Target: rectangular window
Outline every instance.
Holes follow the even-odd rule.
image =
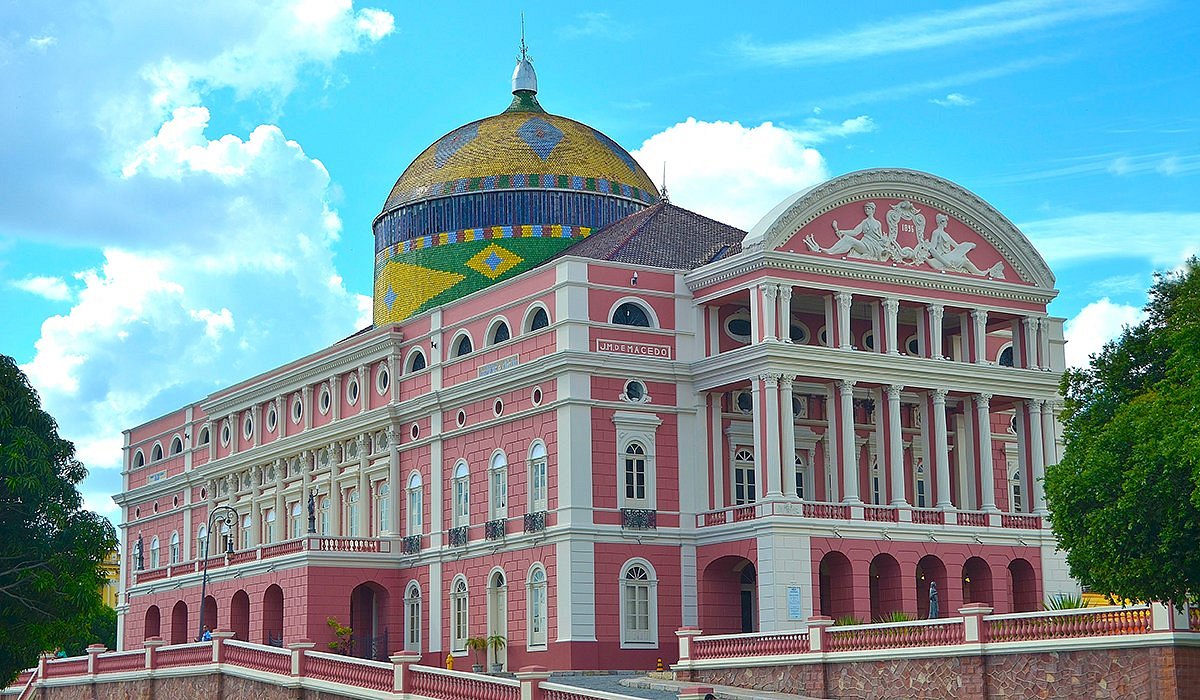
[[[417,535],[421,534],[423,521],[422,506],[422,492],[420,487],[409,488],[408,495],[408,517],[407,519],[409,535]]]
[[[926,496],[925,483],[923,479],[919,479],[916,483],[917,502],[917,506],[922,508],[926,507]]]
[[[506,468],[494,468],[491,475],[492,507],[492,518],[502,518],[507,517],[507,472]]]
[[[547,460],[543,457],[534,460],[531,466],[531,511],[535,512],[547,510]]]
[[[411,597],[405,601],[406,609],[406,621],[405,650],[410,651],[420,651],[421,647],[421,601],[420,597]]]

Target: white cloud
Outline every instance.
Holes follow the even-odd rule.
[[[11,281],[10,286],[36,295],[52,301],[66,301],[71,299],[71,292],[64,280],[51,276],[33,276],[18,280]]]
[[[736,53],[755,63],[784,66],[832,63],[869,59],[878,56],[994,41],[1004,37],[1027,36],[1031,33],[1135,11],[1145,3],[1134,1],[1097,3],[1087,0],[1006,0],[1001,2],[922,14],[909,13],[902,18],[876,18],[853,29],[816,38],[774,43],[756,42],[744,36],[734,43]]]
[[[718,220],[747,230],[783,198],[828,178],[824,157],[805,140],[814,133],[791,130],[766,122],[754,127],[746,127],[737,122],[707,122],[689,118],[646,140],[632,155],[651,173],[661,172],[665,161],[669,194],[673,202]],[[851,133],[864,129],[863,122],[849,120],[853,125],[831,127],[829,135],[839,130]]]
[[[1155,268],[1173,267],[1189,256],[1200,252],[1200,212],[1098,212],[1022,223],[1018,226],[1031,240],[1051,267],[1105,258],[1125,260],[1138,259],[1149,261]]]
[[[863,115],[845,120],[839,123],[835,123],[813,117],[804,121],[804,129],[794,131],[795,137],[804,143],[813,144],[823,143],[831,138],[838,138],[875,131],[876,126],[869,116]]]
[[[1141,308],[1133,306],[1113,303],[1106,297],[1085,306],[1076,316],[1065,322],[1064,333],[1067,343],[1065,348],[1066,364],[1070,367],[1083,367],[1088,365],[1089,356],[1099,351],[1105,343],[1119,336],[1124,327],[1138,323],[1146,317]]]
[[[566,37],[570,38],[587,37],[597,37],[618,40],[627,39],[631,34],[627,24],[617,21],[609,14],[605,12],[585,12],[576,16],[575,22],[563,28],[561,33]]]
[[[40,51],[44,51],[57,43],[57,38],[49,35],[43,35],[45,36],[30,37],[28,40],[28,44],[33,48]]]
[[[966,96],[960,93],[954,92],[948,94],[943,98],[937,98],[930,100],[932,103],[946,107],[966,107],[975,104],[978,100]]]

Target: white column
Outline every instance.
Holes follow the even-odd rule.
[[[340,375],[334,375],[330,381],[331,390],[332,418],[333,422],[341,419],[341,379]]]
[[[934,435],[933,453],[935,466],[937,494],[937,500],[936,507],[940,509],[949,509],[954,507],[951,497],[948,452],[946,413],[946,403],[947,389],[934,389],[933,394],[933,423],[932,428]]]
[[[250,546],[253,547],[262,543],[261,529],[262,518],[259,500],[261,493],[260,483],[263,475],[260,467],[255,466],[251,470],[251,488],[249,496],[249,512],[251,525],[250,540]]]
[[[1025,367],[1029,369],[1039,369],[1038,358],[1038,319],[1034,317],[1026,317],[1021,321],[1025,331],[1025,336],[1026,362]]]
[[[275,463],[274,505],[275,517],[275,542],[285,541],[289,538],[288,525],[291,516],[285,511],[286,505],[284,493],[286,462],[282,459],[277,459]]]
[[[835,382],[835,386],[828,389],[824,404],[825,414],[827,424],[826,431],[823,437],[825,446],[822,474],[826,493],[826,501],[833,502],[839,500],[840,488],[837,477],[838,467],[840,463],[840,454],[838,450],[838,442],[840,419],[840,413],[836,410],[838,386]]]
[[[982,510],[992,512],[998,512],[995,502],[995,478],[993,460],[993,447],[990,420],[990,401],[991,395],[986,393],[975,396],[976,412],[976,426],[978,438],[980,480],[982,499]]]
[[[781,461],[783,484],[783,493],[786,498],[793,499],[797,497],[797,488],[795,466],[796,447],[795,442],[795,423],[792,409],[793,401],[793,376],[785,375],[780,379],[781,395],[781,408],[782,452]]]
[[[1049,318],[1043,317],[1039,319],[1039,328],[1038,332],[1039,344],[1038,352],[1039,360],[1039,367],[1046,370],[1050,370],[1052,365],[1050,355],[1050,322]]]
[[[930,357],[934,359],[942,359],[943,355],[943,333],[942,324],[944,312],[944,306],[937,304],[931,304],[927,306],[927,312],[929,320],[929,326],[930,340],[929,349]]]
[[[357,528],[360,537],[371,537],[371,512],[374,501],[367,474],[369,461],[366,436],[361,433],[356,439],[356,451],[359,459],[358,472],[358,479],[359,507]],[[360,381],[360,401],[366,401],[366,390]]]
[[[837,310],[837,347],[844,350],[851,349],[850,314],[852,302],[852,295],[847,292],[839,292],[835,294]]]
[[[848,380],[842,380],[837,385],[840,401],[841,457],[841,463],[843,475],[844,491],[843,502],[856,504],[861,502],[859,491],[858,453],[855,438],[853,407],[853,389],[855,382]]]
[[[312,388],[309,384],[302,388],[302,404],[303,422],[304,430],[309,430],[312,426],[312,414],[313,410],[312,393]]]
[[[403,531],[402,527],[401,506],[407,507],[405,495],[405,488],[400,471],[399,444],[400,431],[394,425],[388,427],[386,432],[389,452],[389,488],[390,506],[388,527],[392,535],[399,536]]]
[[[763,328],[764,340],[777,340],[778,319],[777,308],[777,297],[778,289],[775,284],[765,284],[760,287],[763,294],[764,311]]]
[[[1032,476],[1031,491],[1033,495],[1033,513],[1044,514],[1046,510],[1043,482],[1044,474],[1044,453],[1042,423],[1040,417],[1042,401],[1038,400],[1026,400],[1030,439],[1029,450]]]
[[[790,284],[783,284],[778,286],[779,292],[779,338],[787,342],[791,342],[791,300],[793,293],[792,288]]]
[[[891,496],[890,504],[894,506],[907,506],[904,472],[903,445],[901,422],[901,392],[904,386],[893,384],[886,387],[886,392],[888,416],[888,432],[887,449]]]
[[[337,468],[335,458],[330,454],[329,490],[330,506],[329,527],[330,531],[325,535],[339,536],[343,535],[342,522],[342,506],[343,494],[340,485],[335,476]],[[329,450],[327,446],[321,450]]]
[[[1055,435],[1055,402],[1047,401],[1043,403],[1041,415],[1043,447],[1043,465],[1048,466],[1057,464],[1059,460],[1057,453],[1057,441]]]
[[[885,298],[882,303],[883,304],[885,325],[886,352],[890,355],[900,355],[898,345],[898,317],[899,301],[894,298]]]
[[[725,507],[725,485],[728,480],[724,466],[724,436],[722,431],[721,396],[718,392],[708,392],[706,396],[710,417],[710,444],[709,451],[711,458],[712,508],[721,509]]]
[[[765,444],[761,446],[766,458],[766,497],[771,498],[782,497],[781,482],[780,437],[780,422],[779,387],[780,375],[774,374],[760,375],[760,381],[763,385],[766,396],[765,437]]]
[[[988,355],[986,344],[986,329],[988,312],[985,310],[975,309],[970,312],[973,323],[974,333],[974,362],[977,364],[986,364]]]

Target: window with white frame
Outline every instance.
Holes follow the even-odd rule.
[[[422,603],[420,585],[414,580],[407,586],[405,596],[405,627],[404,650],[409,651],[421,651],[421,635]]]
[[[456,652],[466,652],[466,641],[469,635],[469,612],[468,587],[465,577],[461,576],[456,577],[452,585],[451,600],[451,651]]]
[[[618,507],[651,510],[656,509],[656,480],[655,447],[656,432],[661,421],[655,414],[630,411],[616,411],[613,417],[617,435]]]
[[[801,499],[805,499],[807,491],[807,464],[805,456],[798,452],[796,452],[794,465],[796,484],[796,496]]]
[[[488,345],[494,345],[508,341],[511,337],[510,329],[505,321],[501,320],[496,323],[489,332],[488,337]]]
[[[251,516],[248,514],[243,517],[241,531],[242,549],[249,549],[251,546],[251,530],[252,520]]]
[[[530,572],[527,583],[528,609],[528,647],[533,648],[543,648],[547,647],[548,635],[547,631],[548,619],[547,580],[545,571],[541,564],[535,564]]]
[[[492,456],[489,468],[489,485],[491,508],[491,519],[497,519],[506,518],[508,506],[508,475],[506,455],[502,451],[498,451]]]
[[[181,562],[180,549],[180,540],[178,532],[172,532],[170,540],[170,563],[175,564]]]
[[[649,563],[643,560],[630,560],[622,569],[620,577],[620,601],[621,643],[622,647],[656,648],[658,644],[657,633],[657,609],[656,590],[657,582],[654,570]]]
[[[160,564],[160,544],[159,539],[156,535],[151,541],[150,552],[150,568],[158,568]]]
[[[297,501],[291,505],[290,514],[290,519],[289,532],[291,538],[296,538],[304,535],[303,510],[304,508],[301,502]]]
[[[200,525],[197,532],[196,551],[196,559],[202,559],[205,555],[205,542],[207,534],[207,529],[206,525]]]
[[[756,480],[756,475],[753,451],[747,447],[739,447],[735,452],[733,462],[733,505],[743,505],[755,503],[757,499]]]
[[[468,525],[470,520],[469,475],[468,464],[464,461],[460,461],[456,465],[453,475],[452,489],[453,497],[453,520],[456,527]]]
[[[1024,512],[1024,497],[1021,480],[1021,473],[1019,469],[1015,469],[1013,465],[1009,464],[1009,471],[1010,474],[1009,485],[1011,497],[1011,505],[1010,510],[1015,513]]]
[[[346,521],[344,530],[350,538],[360,536],[358,528],[361,496],[358,489],[355,488],[348,491],[346,499],[347,506],[346,511]]]
[[[882,475],[878,459],[877,457],[871,459],[870,469],[872,496],[872,505],[882,505],[883,493]]]
[[[916,506],[920,508],[927,507],[928,496],[926,471],[923,462],[919,461],[914,472]]]
[[[534,442],[530,449],[529,462],[530,504],[529,512],[536,512],[548,510],[547,463],[547,453],[545,444],[539,440]]]
[[[421,535],[423,524],[423,488],[421,475],[417,472],[413,472],[410,476],[407,489],[407,535]]]
[[[330,526],[331,501],[328,496],[324,496],[319,499],[318,507],[319,515],[318,517],[320,533],[325,536],[331,535]]]
[[[385,532],[389,531],[390,488],[388,483],[382,482],[378,484],[377,493],[377,515],[376,534],[381,535]]]
[[[617,306],[612,313],[611,323],[620,325],[624,325],[638,327],[654,327],[651,315],[647,308],[639,303],[631,302],[624,302]]]
[[[275,525],[277,516],[274,509],[268,509],[264,512],[263,519],[264,523],[263,532],[263,543],[270,543],[275,541]]]

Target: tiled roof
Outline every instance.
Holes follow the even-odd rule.
[[[560,256],[570,255],[671,269],[692,269],[739,252],[746,232],[667,202],[662,201],[593,233],[592,235],[562,252]]]

